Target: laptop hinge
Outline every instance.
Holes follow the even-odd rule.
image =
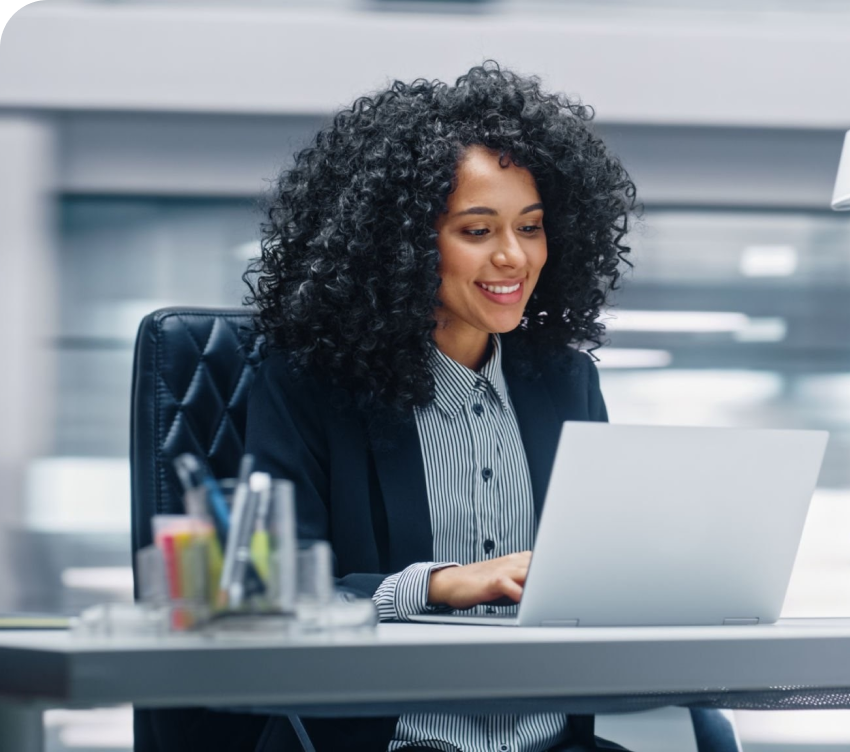
[[[579,623],[579,619],[556,619],[554,620],[542,620],[540,624],[543,627],[578,627]]]
[[[753,625],[759,623],[759,617],[737,617],[735,618],[724,618],[723,625]]]

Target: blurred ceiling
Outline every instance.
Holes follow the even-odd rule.
[[[497,13],[523,13],[544,11],[559,13],[590,13],[601,15],[609,12],[658,11],[669,14],[695,13],[776,14],[810,14],[837,13],[850,16],[850,5],[844,0],[57,0],[66,4],[81,5],[105,4],[122,5],[149,5],[153,4],[186,5],[201,7],[229,6],[240,7],[251,6],[291,8],[336,8],[350,10],[386,9],[401,10],[416,10],[453,13],[460,11]]]

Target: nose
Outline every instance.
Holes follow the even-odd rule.
[[[520,268],[526,261],[526,255],[521,244],[519,239],[514,232],[509,230],[502,237],[498,247],[493,254],[492,260],[493,264],[499,267],[514,268]]]

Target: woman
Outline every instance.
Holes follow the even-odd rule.
[[[421,80],[400,83],[339,113],[280,179],[264,230],[261,256],[246,274],[268,356],[261,366],[250,398],[246,447],[262,470],[296,481],[299,535],[331,541],[340,589],[375,600],[382,619],[406,620],[413,613],[447,607],[491,611],[519,600],[562,421],[607,419],[593,361],[574,346],[599,345],[604,327],[596,320],[629,250],[623,241],[635,203],[634,183],[589,128],[590,109],[541,90],[538,80],[520,77],[491,63],[473,69],[453,86]],[[315,721],[307,726],[318,750],[483,749],[541,750],[570,748],[565,715],[539,714],[527,716],[422,715],[355,721]],[[282,723],[265,739],[270,750],[274,735],[290,733]]]

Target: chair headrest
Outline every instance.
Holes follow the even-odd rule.
[[[166,308],[150,313],[140,324],[135,348],[131,416],[131,470],[132,534],[133,551],[152,542],[151,517],[155,514],[183,513],[182,491],[172,464],[174,457],[189,451],[207,462],[212,475],[220,478],[236,476],[243,451],[248,395],[259,360],[257,343],[250,330],[253,311],[242,309]]]

